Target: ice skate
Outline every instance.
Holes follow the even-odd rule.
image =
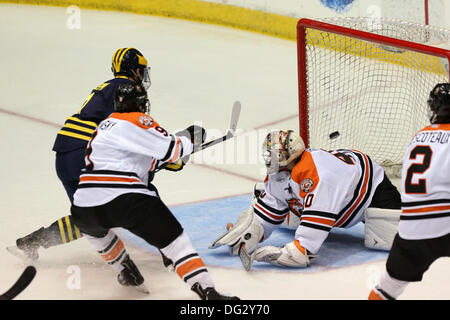
[[[22,259],[36,261],[39,257],[38,250],[42,245],[44,240],[43,235],[45,228],[43,227],[38,230],[24,237],[20,238],[16,240],[16,246],[11,246],[6,248],[9,252],[18,257]]]
[[[127,254],[121,264],[124,268],[118,275],[118,281],[121,285],[134,287],[136,290],[145,294],[149,294],[149,290],[144,284],[144,279],[137,267]]]
[[[209,287],[205,289],[202,289],[199,283],[197,281],[191,288],[191,290],[195,292],[200,298],[202,300],[240,300],[238,297],[234,296],[229,296],[223,295],[216,291],[214,287]]]

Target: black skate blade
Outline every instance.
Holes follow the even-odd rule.
[[[141,286],[133,286],[134,289],[141,293],[146,294],[150,294],[150,292],[148,288],[143,284],[139,285]]]

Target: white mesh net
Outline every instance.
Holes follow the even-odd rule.
[[[448,60],[430,54],[426,54],[401,49],[390,43],[381,44],[308,28],[306,28],[306,74],[308,97],[309,146],[329,150],[343,148],[356,149],[366,153],[379,164],[383,165],[390,176],[399,176],[404,151],[415,133],[429,123],[427,116],[427,99],[434,85],[440,82],[448,82]],[[403,40],[445,48],[450,45],[450,31],[443,29],[395,20],[359,18],[335,18],[320,20],[323,22]]]

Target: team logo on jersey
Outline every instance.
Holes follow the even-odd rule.
[[[312,189],[314,185],[314,181],[309,178],[307,178],[302,181],[300,186],[302,191],[306,193],[310,192]]]
[[[149,127],[153,124],[153,119],[148,116],[143,116],[139,117],[139,122],[143,125]]]

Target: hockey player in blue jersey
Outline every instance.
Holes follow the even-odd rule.
[[[80,172],[85,166],[86,147],[97,125],[114,111],[114,94],[118,86],[123,83],[139,83],[147,90],[150,85],[150,68],[146,59],[136,48],[119,48],[113,55],[111,69],[115,77],[103,83],[93,90],[77,113],[67,118],[64,125],[57,134],[53,148],[56,153],[56,159],[55,163],[57,175],[64,187],[71,203],[73,203],[73,197],[78,185]],[[16,240],[16,245],[8,248],[11,253],[23,257],[35,260],[39,258],[38,251],[40,247],[47,248],[77,240],[81,237],[81,233],[71,220],[71,216],[67,215],[59,219],[46,228],[42,227],[30,234]],[[181,170],[183,163],[170,165],[167,169],[176,171]]]

